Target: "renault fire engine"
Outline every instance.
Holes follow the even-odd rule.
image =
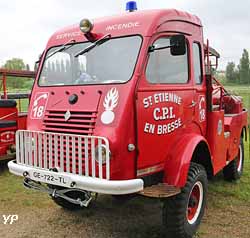
[[[199,225],[204,212],[207,190],[207,180],[223,170],[226,180],[236,180],[242,175],[244,158],[243,139],[246,135],[247,119],[247,111],[243,107],[242,99],[229,93],[211,74],[211,58],[219,59],[219,53],[211,48],[208,43],[204,44],[202,25],[198,17],[185,12],[174,10],[148,10],[138,11],[135,2],[128,2],[126,13],[115,16],[101,18],[93,20],[83,19],[79,24],[64,28],[53,34],[49,40],[41,60],[32,92],[27,121],[27,130],[18,130],[16,137],[16,159],[8,164],[11,173],[24,177],[24,185],[28,188],[46,191],[57,204],[65,208],[74,209],[87,207],[93,195],[98,193],[119,196],[131,194],[139,194],[150,197],[160,198],[163,202],[163,220],[167,237],[192,237]]]

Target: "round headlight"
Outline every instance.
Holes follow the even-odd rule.
[[[80,22],[80,29],[83,33],[87,33],[91,32],[91,31],[93,28],[93,23],[88,19],[82,19]]]
[[[108,159],[106,155],[108,154],[106,153],[107,149],[106,146],[102,144],[102,145],[96,147],[95,150],[95,159],[97,163],[101,162],[101,164],[106,164],[107,160]],[[108,151],[109,159],[111,158],[111,154],[109,149]]]

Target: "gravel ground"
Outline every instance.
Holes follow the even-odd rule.
[[[107,238],[105,237],[119,238],[138,237],[143,238],[147,237],[156,238],[164,237],[164,232],[161,223],[161,203],[154,200],[138,197],[124,203],[115,201],[112,197],[106,196],[100,196],[89,208],[81,211],[73,212],[66,211],[56,205],[51,201],[46,201],[46,207],[41,208],[29,206],[17,210],[13,207],[3,208],[2,214],[18,214],[19,219],[11,225],[0,225],[0,233],[2,238],[8,238],[53,237],[57,238],[68,237],[74,238],[79,237],[85,238],[89,237],[94,238]],[[210,209],[209,204],[201,227],[196,237],[223,238],[249,238],[250,232],[250,206],[245,206],[229,207],[225,209],[216,208]],[[47,197],[43,195],[45,200]],[[247,219],[242,219],[244,217]]]

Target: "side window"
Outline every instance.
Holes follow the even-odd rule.
[[[197,84],[201,84],[202,80],[202,76],[201,63],[201,49],[199,44],[197,43],[193,43],[193,59],[194,75],[194,79],[196,83]]]
[[[187,54],[179,56],[175,56],[171,55],[170,48],[158,50],[150,53],[149,60],[147,67],[146,72],[147,81],[153,84],[183,84],[188,82],[188,59]],[[159,38],[154,44],[156,48],[170,46],[170,38]]]

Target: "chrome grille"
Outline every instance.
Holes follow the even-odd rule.
[[[107,139],[103,137],[89,136],[55,133],[31,131],[19,130],[16,134],[16,155],[17,163],[28,166],[48,170],[56,170],[59,172],[63,172],[105,179],[110,179],[110,168],[109,147],[109,143]]]

